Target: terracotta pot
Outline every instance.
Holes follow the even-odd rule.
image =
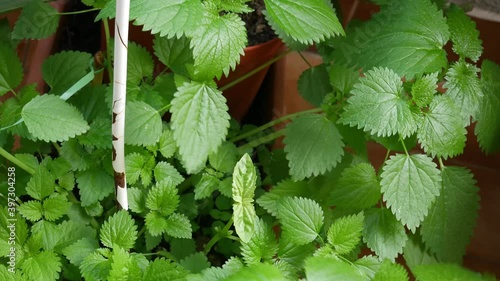
[[[24,74],[21,86],[36,83],[37,85],[36,89],[40,92],[44,92],[45,83],[42,76],[42,65],[46,58],[52,54],[56,47],[59,30],[56,33],[47,38],[39,40],[23,40],[18,44],[17,49],[18,56],[19,56],[23,65]],[[0,15],[0,19],[8,18],[7,19],[11,28],[13,28],[21,12],[21,9],[17,9],[6,14]],[[63,12],[69,0],[57,0],[49,3],[59,12]],[[9,93],[1,97],[0,96],[0,101],[4,101],[12,95]]]
[[[241,121],[248,111],[259,90],[260,87],[268,71],[269,66],[240,82],[234,86],[224,91],[223,93],[227,100],[229,111],[232,117],[239,121]],[[231,71],[228,77],[222,77],[217,83],[219,87],[221,87],[241,77],[262,65],[277,56],[283,45],[282,41],[276,38],[265,43],[245,48],[245,55],[241,56],[241,60],[234,71]]]
[[[268,99],[268,107],[263,110],[267,111],[271,111],[272,119],[276,119],[286,115],[314,108],[314,107],[301,97],[298,91],[298,80],[303,71],[304,71],[310,67],[297,52],[292,52],[273,65],[271,72],[273,77],[271,93],[272,93]],[[322,63],[322,59],[318,54],[311,52],[302,52],[303,55],[313,67]],[[273,147],[276,148],[283,148],[282,138],[278,138]],[[284,123],[276,125],[276,129],[280,129],[284,127]]]
[[[227,100],[230,115],[237,120],[241,121],[248,111],[265,77],[269,67],[268,66],[247,79],[228,89],[223,93]],[[278,38],[258,45],[248,47],[244,49],[245,55],[240,57],[240,62],[234,71],[231,71],[228,77],[223,76],[217,83],[219,88],[237,79],[270,60],[276,56],[282,48],[283,44]],[[145,48],[152,54],[154,54],[153,45],[154,36],[148,31],[142,31],[142,26],[137,26],[130,23],[129,28],[129,40],[138,43]],[[153,55],[155,63],[154,73],[159,73],[166,67]],[[101,51],[106,49],[104,30],[102,27],[101,38]],[[114,36],[114,21],[109,21],[110,29],[110,35]]]

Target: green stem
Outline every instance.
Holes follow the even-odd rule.
[[[298,52],[300,56],[309,67],[310,68],[314,67],[310,64],[310,63],[304,56],[302,53],[303,52]]]
[[[245,144],[239,147],[238,148],[238,149],[243,151],[247,149],[256,147],[263,144],[270,142],[283,135],[284,135],[284,130],[280,130],[278,131],[277,131],[259,138]]]
[[[269,122],[261,126],[250,131],[249,131],[237,136],[230,140],[231,142],[235,142],[249,137],[255,134],[265,130],[285,121],[291,119],[295,118],[299,116],[308,114],[313,113],[321,112],[323,110],[320,108],[315,108],[317,109],[313,109],[290,114],[284,116]]]
[[[89,12],[97,11],[101,9],[98,8],[92,8],[90,9],[77,11],[69,12],[63,12],[57,13],[60,15],[72,15],[81,14]]]
[[[7,159],[9,161],[16,165],[27,172],[31,174],[35,174],[35,170],[30,167],[20,160],[1,147],[0,148],[0,155]]]
[[[440,168],[442,171],[445,166],[443,163],[442,158],[440,157],[438,157],[439,164],[440,166]]]
[[[319,237],[319,241],[322,247],[323,245],[324,247],[325,243],[323,239],[319,234],[317,237],[318,239]]]
[[[146,225],[144,225],[140,230],[137,235],[137,237],[139,237],[144,233],[146,229]]]
[[[172,260],[170,261],[178,262],[177,258],[174,256],[169,252],[164,250],[161,250],[156,253],[156,254],[167,258],[168,259]]]
[[[206,256],[211,249],[220,239],[224,238],[227,233],[232,225],[233,225],[233,217],[231,217],[231,218],[220,232],[219,230],[216,235],[205,245],[204,249],[204,253]]]
[[[407,150],[406,146],[403,139],[400,138],[400,141],[402,145],[406,155],[409,156],[409,154]]]
[[[173,105],[170,103],[168,104],[162,108],[158,110],[156,111],[158,112],[162,112],[160,111],[171,109],[169,108]]]
[[[385,163],[389,157],[391,150],[389,149],[387,149],[386,155],[384,159],[383,163]]]
[[[52,142],[52,143],[59,154],[61,153],[61,146],[56,142]]]
[[[274,58],[270,60],[258,67],[244,75],[233,81],[219,88],[220,91],[224,91],[234,86],[244,80],[252,76],[260,71],[265,68],[276,62],[291,52],[291,50],[287,50]]]
[[[109,23],[107,19],[103,19],[103,23],[105,34],[106,40],[106,54],[107,60],[106,66],[108,70],[108,74],[110,82],[111,81],[113,81],[113,69],[111,61],[112,61],[111,52],[110,40],[110,36]]]

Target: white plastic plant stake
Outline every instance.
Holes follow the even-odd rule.
[[[116,193],[117,205],[119,209],[128,210],[128,204],[126,180],[125,167],[124,140],[125,134],[125,118],[126,96],[127,66],[128,36],[129,16],[130,0],[116,0],[116,13],[114,43],[114,69],[112,119],[112,139],[113,148],[112,163],[114,171],[114,176]]]

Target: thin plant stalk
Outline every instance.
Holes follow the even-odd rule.
[[[116,0],[116,7],[115,33],[114,48],[113,102],[112,113],[112,138],[113,148],[112,163],[114,171],[114,177],[116,193],[117,208],[120,209],[128,210],[127,186],[126,183],[124,146],[125,128],[126,89],[127,75],[128,28],[129,24],[129,16],[130,0]]]

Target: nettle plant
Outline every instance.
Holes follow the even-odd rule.
[[[467,125],[476,121],[475,131],[482,148],[489,153],[496,150],[498,94],[500,90],[500,67],[485,60],[479,69],[474,65],[483,51],[474,24],[457,6],[439,8],[428,0],[381,3],[381,11],[369,21],[344,32],[328,0],[265,0],[268,20],[279,36],[291,49],[300,50],[315,42],[326,63],[303,72],[298,85],[301,95],[318,108],[285,116],[258,127],[237,124],[227,113],[226,101],[213,80],[236,66],[246,42],[245,31],[237,13],[249,11],[244,0],[224,1],[213,0],[131,1],[130,18],[157,35],[154,42],[155,56],[170,69],[154,77],[152,56],[137,43],[128,43],[127,94],[125,133],[125,162],[129,211],[117,208],[113,189],[112,85],[102,84],[91,54],[67,50],[49,57],[43,66],[43,76],[51,90],[41,96],[31,84],[16,90],[22,78],[22,68],[11,42],[0,44],[0,60],[10,67],[0,69],[0,92],[15,95],[0,105],[2,147],[18,146],[14,154],[2,148],[0,154],[9,161],[2,163],[2,173],[10,175],[15,166],[15,182],[2,180],[2,201],[7,207],[0,212],[0,274],[9,280],[213,280],[408,280],[411,274],[418,280],[496,280],[464,269],[460,264],[475,224],[479,199],[472,173],[466,168],[445,165],[444,160],[463,153]],[[11,35],[0,38],[41,38],[51,33],[59,15],[42,1],[32,1],[25,8]],[[387,156],[378,172],[367,159],[366,142],[374,140],[387,148]],[[98,18],[105,22],[115,14],[115,1],[83,1],[101,10]],[[459,60],[448,62],[443,46],[450,40]],[[43,24],[22,27],[23,22],[44,11]],[[266,144],[283,135],[284,149],[269,150]],[[106,54],[107,73],[112,76],[112,50]],[[271,130],[276,124],[291,120],[283,130]]]

